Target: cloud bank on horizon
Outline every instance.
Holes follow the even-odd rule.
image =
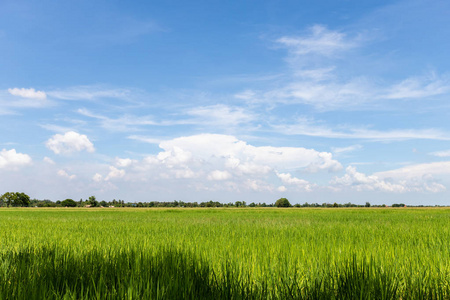
[[[436,204],[449,204],[450,170],[450,124],[448,120],[450,92],[449,32],[448,3],[419,1],[329,3],[325,1],[276,4],[271,1],[250,4],[233,1],[226,3],[200,2],[193,6],[182,2],[170,7],[160,3],[93,3],[84,0],[79,5],[46,1],[38,6],[33,1],[7,1],[0,3],[0,87],[0,192],[23,191],[37,198],[63,199],[96,196],[103,199],[119,198],[128,201],[183,201],[272,202],[281,197],[288,197],[292,203],[327,202]]]

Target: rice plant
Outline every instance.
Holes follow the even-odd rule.
[[[0,243],[0,299],[450,299],[450,209],[218,209],[0,209]]]

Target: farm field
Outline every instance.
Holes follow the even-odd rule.
[[[50,209],[0,209],[0,299],[426,299],[450,299],[450,208],[435,208],[281,209],[272,208],[220,209],[127,209],[121,208],[87,209],[70,208]]]

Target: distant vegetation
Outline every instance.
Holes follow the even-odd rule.
[[[360,205],[349,203],[342,204],[334,203],[310,203],[306,202],[302,204],[296,204],[292,205],[287,198],[280,198],[274,203],[256,203],[254,202],[248,203],[244,201],[238,201],[226,203],[222,203],[217,201],[193,202],[175,201],[165,202],[154,201],[146,202],[127,202],[123,200],[118,200],[114,199],[111,201],[99,200],[94,196],[90,196],[87,200],[80,199],[76,201],[72,199],[56,200],[58,201],[32,199],[27,195],[23,193],[18,193],[8,192],[0,196],[0,207],[148,207],[184,207],[188,208],[207,207],[293,207],[297,208],[306,207],[326,207],[330,208],[335,207],[386,207],[386,204],[378,205],[371,205],[368,201],[364,205]],[[407,207],[402,203],[398,204],[392,204],[392,207]],[[423,205],[419,205],[415,207],[426,207]]]

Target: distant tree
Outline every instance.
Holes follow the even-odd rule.
[[[368,202],[366,202],[365,205],[365,207],[370,207],[372,205]]]
[[[0,196],[0,202],[3,207],[4,203],[9,207],[9,206],[18,207],[28,207],[31,201],[29,196],[27,194],[20,192],[14,192],[16,193],[10,192],[8,192]]]
[[[282,198],[278,199],[275,203],[275,206],[278,207],[291,207],[291,205],[287,198]]]
[[[62,201],[61,202],[61,206],[66,207],[76,207],[77,205],[77,203],[72,199],[66,199]]]
[[[7,207],[11,206],[12,203],[15,196],[14,193],[8,192],[7,192],[0,196],[0,200],[1,206],[2,206],[6,205]]]
[[[105,201],[103,199],[100,203],[100,206],[107,207],[108,205],[109,204]]]
[[[335,202],[333,205],[333,207],[339,207],[339,205]]]
[[[91,207],[97,207],[99,205],[98,201],[97,201],[95,196],[90,196],[88,200],[89,204],[90,202]]]

